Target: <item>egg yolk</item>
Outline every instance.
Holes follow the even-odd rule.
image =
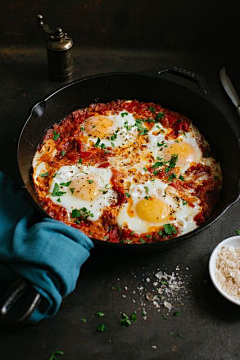
[[[170,212],[170,209],[168,205],[161,200],[157,198],[152,198],[150,199],[143,199],[138,202],[135,208],[137,214],[141,219],[146,221],[149,222],[155,222],[153,223],[161,222],[167,218]]]
[[[166,148],[165,149],[164,154],[167,159],[170,160],[171,156],[175,154],[179,155],[178,156],[178,159],[176,165],[176,166],[180,165],[184,165],[187,162],[193,162],[197,155],[196,156],[196,151],[194,147],[192,145],[182,142],[184,143],[175,143]]]
[[[85,179],[81,178],[83,179],[76,179],[72,181],[70,187],[69,185],[70,191],[71,191],[73,196],[78,198],[82,200],[91,201],[97,197],[98,193],[98,187],[96,181],[91,179]]]
[[[112,134],[113,121],[107,117],[99,115],[100,116],[93,116],[89,118],[85,121],[85,129],[87,133],[89,136],[98,137],[102,139],[106,137],[111,134]]]

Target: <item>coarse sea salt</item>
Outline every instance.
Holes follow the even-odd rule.
[[[216,271],[215,269],[216,278],[224,291],[229,295],[239,300],[240,300],[240,250],[232,246],[227,247],[223,246],[219,252],[217,256],[216,263]]]

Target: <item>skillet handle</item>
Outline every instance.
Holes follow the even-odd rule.
[[[3,296],[0,300],[0,323],[5,325],[14,326],[20,326],[25,324],[27,320],[38,306],[41,300],[41,296],[28,280],[23,278],[19,278],[8,290]]]
[[[168,73],[176,75],[191,81],[192,82],[193,82],[198,85],[198,89],[194,89],[194,91],[198,93],[199,95],[203,95],[205,96],[209,95],[209,91],[207,83],[205,79],[201,76],[195,73],[180,67],[174,66],[170,66],[170,67],[159,70],[158,73],[159,76],[164,73]]]

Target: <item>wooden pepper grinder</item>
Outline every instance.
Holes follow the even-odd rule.
[[[49,77],[54,80],[60,81],[64,81],[69,80],[72,78],[74,70],[73,60],[72,56],[71,51],[73,44],[72,39],[60,28],[58,28],[54,31],[50,29],[48,25],[43,22],[43,18],[42,14],[37,16],[39,26],[43,27],[46,34],[50,35],[50,39],[48,39],[46,44],[47,48],[48,65],[49,73]]]

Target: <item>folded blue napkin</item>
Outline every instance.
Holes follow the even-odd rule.
[[[29,280],[37,291],[41,294],[42,300],[29,319],[30,322],[36,322],[56,314],[61,304],[63,298],[75,289],[76,283],[79,276],[81,266],[88,258],[93,247],[93,242],[84,234],[78,230],[58,221],[48,218],[43,218],[35,211],[31,207],[26,199],[22,189],[11,179],[0,171],[0,297],[9,287],[9,286],[21,276]]]

